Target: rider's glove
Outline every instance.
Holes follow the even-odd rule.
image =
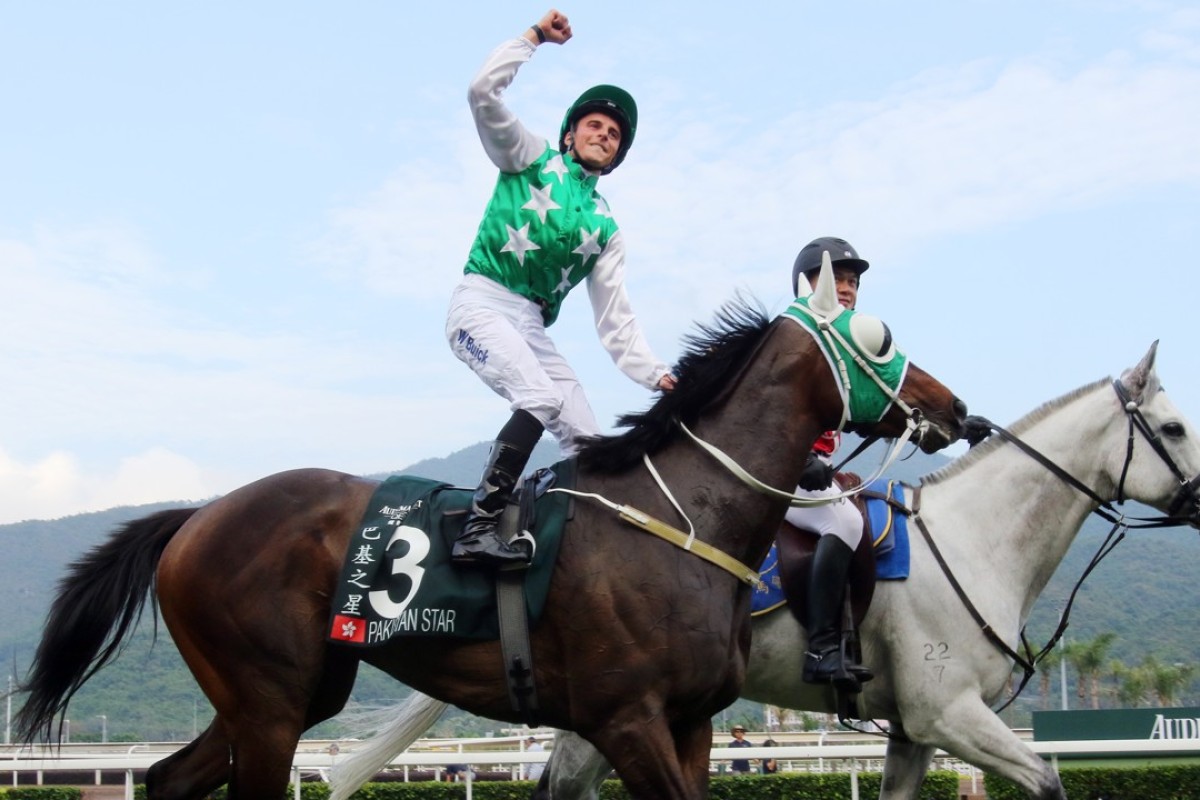
[[[993,431],[992,425],[983,417],[975,415],[968,415],[964,421],[964,433],[963,437],[968,443],[972,447],[987,439]]]
[[[799,487],[807,491],[819,491],[829,488],[832,484],[834,476],[834,470],[832,466],[821,458],[815,453],[810,453],[808,460],[805,465],[798,482]]]

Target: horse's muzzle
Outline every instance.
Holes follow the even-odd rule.
[[[914,438],[916,444],[923,452],[931,454],[937,452],[961,438],[961,434],[949,430],[943,425],[925,418],[918,424]]]
[[[966,419],[968,415],[967,405],[960,399],[956,397],[952,404],[953,419],[947,421],[932,419],[926,416],[922,416],[917,424],[917,429],[914,438],[921,450],[927,453],[934,453],[962,438],[966,432]]]
[[[1186,483],[1182,484],[1167,509],[1168,516],[1185,521],[1194,528],[1200,529],[1200,475],[1197,475]]]

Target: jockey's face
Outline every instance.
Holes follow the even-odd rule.
[[[621,128],[616,120],[602,112],[593,112],[581,117],[565,138],[568,148],[577,160],[590,170],[598,171],[608,166],[616,157],[621,141]]]
[[[854,269],[847,267],[841,267],[834,265],[833,270],[836,283],[836,288],[839,304],[848,309],[854,309],[856,305],[859,283],[859,275]],[[805,274],[811,287],[815,290],[820,270],[813,270]]]

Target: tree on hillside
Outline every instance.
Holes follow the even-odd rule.
[[[1145,665],[1148,675],[1148,683],[1158,706],[1165,707],[1177,705],[1181,694],[1190,684],[1195,673],[1195,666],[1180,664],[1171,665],[1158,663],[1153,657],[1148,657]]]
[[[1114,687],[1113,692],[1120,707],[1132,708],[1142,706],[1149,691],[1149,681],[1147,671],[1139,667],[1131,668],[1118,660],[1112,660],[1109,669],[1109,673],[1114,680]]]
[[[1101,675],[1108,651],[1116,637],[1115,633],[1105,632],[1088,641],[1074,641],[1067,645],[1064,655],[1077,672],[1078,678],[1077,694],[1080,700],[1090,699],[1091,709],[1100,709],[1101,685]]]
[[[1051,708],[1051,693],[1053,680],[1059,669],[1063,658],[1063,652],[1061,646],[1044,654],[1037,666],[1039,671],[1039,688],[1040,706],[1043,711]]]

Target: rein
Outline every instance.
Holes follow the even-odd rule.
[[[1169,515],[1155,518],[1127,517],[1080,480],[1006,429],[984,418],[979,420],[1063,481],[1098,504],[1091,512],[1111,523],[1112,527],[1071,590],[1057,627],[1044,646],[1035,654],[1026,636],[1024,625],[1019,634],[1024,657],[1007,644],[984,618],[972,602],[941,553],[919,512],[921,487],[915,488],[912,515],[933,556],[960,600],[988,640],[1023,670],[1022,680],[1012,696],[994,712],[999,713],[1016,700],[1036,672],[1036,667],[1056,645],[1069,625],[1069,615],[1082,584],[1099,563],[1122,541],[1128,530],[1169,527],[1192,523],[1190,518],[1174,516],[1187,499],[1197,502],[1196,488],[1200,483],[1200,474],[1189,480],[1183,474],[1150,427],[1136,402],[1130,399],[1122,384],[1115,379],[1112,384],[1129,422],[1128,444],[1117,492],[1119,505],[1124,503],[1124,483],[1132,460],[1135,429],[1141,433],[1180,483],[1180,489],[1168,509]]]
[[[890,452],[871,477],[863,480],[857,487],[853,487],[839,494],[818,498],[804,497],[788,491],[777,489],[755,477],[721,449],[694,434],[681,420],[679,423],[681,429],[699,446],[716,460],[740,481],[755,491],[773,498],[785,500],[793,507],[813,507],[827,505],[859,494],[865,486],[881,476],[886,469],[894,462],[904,446],[919,428],[921,411],[913,409],[913,415],[908,418],[905,432],[895,440]]]
[[[849,372],[841,353],[846,352],[866,375],[872,379],[883,394],[906,415],[906,427],[904,433],[894,440],[892,448],[873,474],[858,485],[838,494],[819,498],[803,497],[789,491],[777,489],[755,477],[724,451],[696,435],[679,419],[678,424],[685,434],[739,480],[758,493],[777,499],[786,500],[791,507],[814,507],[828,505],[855,496],[868,484],[880,477],[897,458],[905,445],[916,435],[919,442],[926,425],[921,410],[911,406],[876,373],[858,351],[858,345],[848,341],[830,324],[829,320],[805,306],[797,304],[792,307],[812,319],[824,341],[822,350],[837,363],[833,371],[843,403],[839,432],[843,429],[850,415],[850,397],[853,390]],[[868,446],[874,439],[868,439],[845,460],[848,461]],[[797,319],[791,320],[811,335],[816,336]],[[666,491],[660,480],[658,485]]]
[[[742,582],[754,587],[760,581],[759,572],[707,543],[696,539],[693,527],[690,533],[685,533],[675,527],[631,506],[616,503],[598,494],[582,492],[561,487],[552,487],[548,492],[562,492],[573,496],[592,500],[616,512],[620,519],[631,524],[711,563],[732,574]],[[672,495],[666,490],[649,460],[647,456],[644,461],[675,508],[680,509]]]

